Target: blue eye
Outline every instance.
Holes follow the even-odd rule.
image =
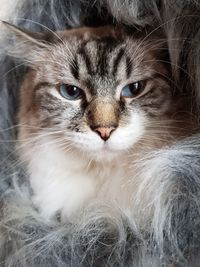
[[[59,92],[61,96],[69,100],[77,100],[83,97],[84,95],[84,94],[83,90],[78,87],[71,85],[63,84],[59,86]]]
[[[121,97],[128,98],[133,98],[140,94],[143,90],[145,86],[144,81],[140,81],[133,83],[129,84],[124,87],[123,88],[121,92]]]

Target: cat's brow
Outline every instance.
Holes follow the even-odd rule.
[[[115,76],[118,70],[119,65],[121,60],[123,57],[125,53],[125,52],[124,48],[121,48],[118,53],[118,54],[115,59],[113,63],[113,68],[112,72],[113,76]]]
[[[168,77],[163,74],[159,73],[154,73],[156,74],[153,74],[151,78],[152,80],[155,79],[161,79],[166,82],[166,83],[170,85],[172,83],[172,79],[171,81],[170,77]]]
[[[90,58],[90,57],[87,52],[84,46],[83,46],[79,49],[78,53],[82,58],[88,71],[88,74],[92,75],[93,73],[92,68],[92,64]]]

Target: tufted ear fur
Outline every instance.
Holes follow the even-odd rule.
[[[31,32],[27,30],[16,27],[16,26],[4,21],[0,21],[0,26],[2,38],[4,41],[6,40],[5,44],[3,49],[4,49],[7,54],[14,57],[26,62],[31,61],[31,60],[36,52],[37,53],[40,51],[49,47],[55,38],[59,39],[59,38],[55,33],[51,32]]]

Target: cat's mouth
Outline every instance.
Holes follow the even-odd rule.
[[[90,153],[87,153],[94,159],[98,161],[98,160],[103,161],[108,161],[112,160],[117,157],[121,154],[125,152],[125,150],[121,148],[119,149],[118,149],[107,141],[103,142],[101,143],[103,144],[95,146],[91,149],[86,150]]]
[[[85,157],[88,157],[93,159],[94,160],[106,161],[111,160],[118,156],[118,155],[122,153],[122,149],[117,149],[115,145],[108,141],[105,141],[98,139],[92,142],[79,142],[74,143],[75,147],[84,154]]]
[[[88,154],[91,159],[91,157],[96,158],[113,158],[120,155],[125,153],[136,143],[138,138],[133,139],[133,134],[127,131],[126,130],[127,134],[122,133],[124,132],[118,134],[117,130],[109,139],[104,141],[100,137],[95,134],[92,133],[82,134],[81,133],[74,135],[73,141],[73,145],[87,157]]]
[[[117,151],[112,148],[109,144],[105,142],[102,146],[101,150],[100,148],[99,151],[100,152],[105,154],[108,153],[117,153]]]

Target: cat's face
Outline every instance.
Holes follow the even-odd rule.
[[[102,29],[90,34],[90,29],[84,29],[76,31],[59,34],[62,40],[39,50],[32,59],[32,68],[27,75],[22,86],[19,119],[20,124],[27,125],[19,130],[22,136],[28,137],[33,131],[41,135],[51,131],[51,139],[57,139],[62,138],[66,144],[96,158],[108,158],[133,148],[140,142],[144,142],[148,137],[151,142],[156,135],[156,130],[160,130],[158,122],[169,121],[172,97],[172,91],[169,76],[169,67],[165,62],[163,43],[154,37],[131,37],[123,33],[117,34],[117,29],[109,28]],[[155,136],[151,137],[153,132]]]

